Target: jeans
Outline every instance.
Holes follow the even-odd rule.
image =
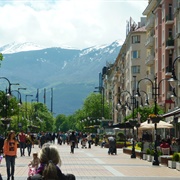
[[[32,146],[32,144],[28,144],[26,145],[27,147],[28,154],[30,157]]]
[[[15,164],[15,156],[10,156],[6,155],[5,158],[6,162],[7,174],[8,177],[13,176],[14,176]],[[11,172],[10,170],[11,168]]]
[[[19,142],[20,148],[21,157],[23,155],[25,155],[25,144],[26,146],[25,142]]]

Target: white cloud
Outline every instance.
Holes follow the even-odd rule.
[[[1,37],[0,46],[13,42],[34,42],[46,47],[55,46],[66,46],[80,48],[85,48],[91,46],[110,43],[118,39],[125,40],[126,26],[126,22],[131,16],[136,22],[139,21],[143,11],[147,7],[148,2],[144,0],[125,1],[121,0],[57,0],[45,1],[47,0],[19,1],[15,0],[13,1],[0,2],[0,8],[1,26],[0,31]]]

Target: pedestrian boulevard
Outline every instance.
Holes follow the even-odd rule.
[[[56,145],[60,154],[62,162],[61,169],[63,173],[71,173],[75,175],[77,180],[125,180],[148,180],[163,179],[171,180],[180,178],[180,171],[175,170],[162,165],[158,166],[152,166],[152,163],[138,158],[132,160],[129,155],[123,153],[121,149],[117,149],[117,155],[108,155],[108,149],[97,146],[92,145],[91,149],[82,149],[79,145],[79,148],[75,148],[74,154],[70,154],[70,146],[66,144],[64,145]],[[20,180],[26,180],[28,173],[28,164],[32,157],[27,156],[27,151],[24,157],[20,157],[19,150],[18,148],[18,156],[16,160],[15,175],[15,179]],[[7,179],[6,174],[5,159],[3,159],[0,165],[0,172],[3,176],[3,180]],[[32,153],[35,152],[39,152],[39,149],[37,145],[32,149]]]

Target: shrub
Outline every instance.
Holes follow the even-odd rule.
[[[173,155],[172,160],[178,162],[180,160],[179,155],[176,151]]]
[[[148,147],[146,150],[146,154],[150,155],[151,153],[151,151]]]
[[[153,156],[154,156],[154,149],[151,149],[150,151],[150,155]]]

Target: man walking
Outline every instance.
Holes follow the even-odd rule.
[[[76,136],[74,130],[69,137],[69,140],[71,148],[71,152],[69,153],[74,153],[75,144],[77,140],[76,141]]]
[[[22,129],[21,131],[18,135],[18,139],[20,148],[20,152],[21,156],[25,156],[25,152],[26,140],[26,135]]]

